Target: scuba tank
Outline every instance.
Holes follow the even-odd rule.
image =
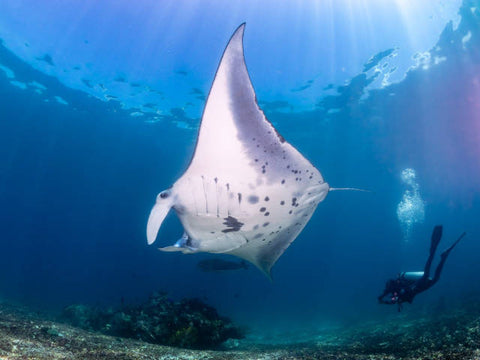
[[[418,280],[424,276],[424,272],[423,271],[420,271],[416,272],[402,272],[399,274],[399,278],[403,278],[407,280],[413,281],[417,281]]]

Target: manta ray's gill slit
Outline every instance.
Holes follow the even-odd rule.
[[[216,189],[215,194],[216,192],[216,205],[217,215],[216,213],[217,218],[220,217],[219,211],[219,207],[220,199],[219,192],[221,191],[221,187],[218,186],[218,179],[216,176],[214,180],[215,181],[215,185]]]
[[[208,208],[207,190],[206,188],[205,179],[203,175],[200,177],[202,178],[202,182],[204,194],[205,202],[205,211],[207,215],[209,213]]]
[[[195,208],[195,213],[198,217],[199,213],[198,209],[197,200],[195,194],[195,188],[196,187],[192,186],[192,179],[189,178],[188,180],[189,186],[191,193],[193,201]]]

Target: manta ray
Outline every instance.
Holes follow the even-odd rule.
[[[159,193],[148,220],[147,231],[148,244],[152,244],[156,239],[160,226],[172,207],[184,227],[184,235],[173,245],[159,249],[163,251],[180,251],[184,253],[208,252],[230,254],[249,261],[270,277],[273,265],[300,233],[310,219],[316,208],[331,189],[320,173],[303,155],[284,139],[267,119],[257,103],[256,95],[247,70],[243,49],[244,23],[234,32],[223,54],[207,99],[200,126],[196,145],[192,159],[185,173],[168,189]]]

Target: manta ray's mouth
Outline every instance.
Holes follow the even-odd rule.
[[[198,245],[196,241],[185,232],[184,233],[180,239],[174,244],[174,247],[185,249],[187,249],[193,252],[197,251],[198,249]]]
[[[182,236],[174,245],[163,247],[158,249],[165,252],[173,252],[180,251],[184,253],[193,253],[198,252],[199,248],[198,247],[198,242],[196,241],[185,232],[184,232]]]

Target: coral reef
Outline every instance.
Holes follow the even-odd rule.
[[[124,306],[118,309],[102,309],[90,307],[83,305],[72,305],[65,308],[62,313],[61,320],[86,330],[98,331],[104,334],[140,340],[151,343],[195,349],[213,349],[217,347],[228,339],[240,339],[244,337],[243,330],[233,325],[230,319],[219,316],[215,309],[198,299],[184,299],[178,302],[174,302],[168,298],[166,293],[153,293],[145,304],[134,306]]]
[[[110,336],[46,319],[45,316],[17,306],[11,306],[0,303],[0,359],[23,359],[50,360],[54,359],[87,360],[99,359],[112,360],[210,359],[227,360],[239,360],[256,359],[260,360],[313,359],[371,360],[400,359],[404,360],[439,359],[459,360],[480,358],[480,301],[477,301],[457,307],[450,307],[442,313],[434,312],[403,314],[379,321],[375,321],[359,326],[331,330],[325,329],[315,334],[301,343],[285,345],[263,345],[251,340],[228,340],[234,344],[235,350],[214,351],[210,350],[192,350],[153,344],[137,340]]]

